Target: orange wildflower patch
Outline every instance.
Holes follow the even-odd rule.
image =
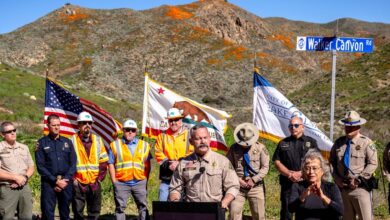
[[[224,59],[233,59],[240,60],[247,56],[247,54],[245,53],[247,50],[248,49],[242,46],[238,46],[240,47],[235,47],[227,51],[224,55]]]
[[[90,58],[85,58],[83,61],[83,66],[88,67],[89,65],[90,67],[92,63],[92,59]]]
[[[277,34],[279,35],[274,35],[268,38],[268,39],[273,40],[280,41],[289,49],[293,49],[295,48],[293,43],[291,42],[291,38],[288,37],[283,35]]]
[[[73,22],[76,21],[85,19],[89,17],[86,13],[83,13],[80,9],[76,9],[70,12],[73,12],[70,14],[68,14],[64,12],[60,14],[60,16],[65,23]]]
[[[223,42],[224,46],[232,46],[234,43],[232,41],[224,39]]]
[[[188,19],[194,16],[192,13],[188,12],[185,11],[177,7],[172,7],[174,6],[170,7],[169,6],[168,13],[167,11],[166,16],[171,17],[173,19],[181,20]]]
[[[207,59],[207,64],[210,65],[219,65],[223,62],[221,60],[217,59],[216,59],[211,58]]]
[[[360,58],[363,54],[364,53],[353,53],[353,54],[356,58]]]
[[[326,71],[331,71],[332,66],[331,63],[332,62],[325,62],[320,64],[321,69],[325,70]]]
[[[259,52],[255,54],[257,55],[256,56],[259,58],[265,58],[269,56],[267,53]]]

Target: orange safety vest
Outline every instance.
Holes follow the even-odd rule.
[[[124,142],[120,139],[118,139],[110,144],[111,150],[115,158],[115,176],[119,181],[124,182],[129,181],[134,179],[138,180],[142,180],[147,178],[147,169],[145,169],[145,163],[148,158],[150,150],[150,145],[146,142],[139,139],[133,155]]]
[[[82,142],[77,133],[70,138],[73,143],[77,158],[76,171],[74,178],[79,182],[83,184],[88,184],[95,183],[98,177],[99,173],[99,163],[108,162],[108,157],[103,141],[101,137],[94,134],[91,134],[92,145],[91,146],[90,153],[89,157],[88,157]]]

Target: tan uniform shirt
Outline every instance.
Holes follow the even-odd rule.
[[[34,166],[34,163],[30,154],[29,149],[26,145],[16,142],[15,142],[14,146],[9,145],[6,141],[1,141],[0,144],[0,169],[11,173],[21,175],[25,175],[27,171],[28,168]]]
[[[190,202],[221,202],[223,196],[223,192],[229,193],[235,197],[239,191],[239,183],[238,178],[229,160],[224,156],[214,152],[210,149],[203,159],[199,158],[195,153],[193,153],[181,160],[174,174],[170,184],[170,192],[176,192],[180,194],[184,191],[186,195],[185,201]]]
[[[347,137],[343,136],[336,140],[331,150],[330,156],[329,160],[333,167],[333,178],[340,180],[347,180],[351,178],[356,178],[359,176],[369,179],[376,169],[378,164],[377,151],[374,143],[367,137],[363,135],[359,134],[351,140],[350,149],[350,171],[347,170],[344,165],[344,157],[345,151],[347,147]]]
[[[249,177],[251,177],[255,184],[261,181],[265,177],[269,170],[269,160],[270,162],[269,154],[266,148],[263,144],[257,142],[252,146],[250,147],[248,153],[250,160],[250,165],[256,173],[253,173],[249,168],[248,171]],[[231,162],[239,178],[244,177],[244,168],[245,164],[244,160],[244,156],[246,148],[243,147],[237,144],[233,144],[230,149],[227,155],[228,158]]]

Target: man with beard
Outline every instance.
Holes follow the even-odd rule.
[[[35,154],[37,169],[41,177],[41,201],[42,219],[53,220],[57,199],[58,201],[58,207],[61,220],[68,220],[70,211],[69,207],[72,197],[72,178],[76,170],[76,156],[72,142],[68,139],[60,135],[60,119],[58,115],[53,114],[48,116],[47,120],[47,124],[49,131],[48,135],[38,140]]]
[[[288,220],[292,219],[292,214],[288,210],[288,205],[289,199],[291,192],[291,188],[293,183],[302,181],[301,164],[303,158],[309,150],[319,151],[316,140],[308,136],[304,135],[304,126],[303,122],[301,118],[295,115],[294,114],[290,121],[288,127],[291,135],[285,138],[279,142],[272,159],[274,162],[276,169],[280,172],[279,178],[279,182],[281,186],[281,192],[280,197],[281,203],[280,220]]]
[[[189,202],[221,202],[221,207],[226,208],[235,197],[239,190],[239,183],[238,178],[229,160],[222,155],[212,151],[209,146],[210,142],[210,136],[206,127],[202,125],[195,125],[191,130],[191,137],[190,141],[194,146],[195,152],[184,158],[179,162],[178,167],[175,171],[169,187],[170,191],[169,198],[170,201],[180,201],[183,193],[185,194],[184,201]]]
[[[101,137],[91,132],[92,126],[94,121],[89,112],[81,112],[77,118],[79,132],[71,137],[77,157],[77,167],[73,182],[74,188],[74,195],[72,203],[72,208],[74,215],[74,219],[84,219],[84,211],[85,203],[87,203],[87,209],[88,219],[98,219],[100,213],[102,201],[101,190],[101,185],[100,183],[104,178],[107,172],[108,159],[108,155],[102,139]]]
[[[193,146],[189,143],[188,130],[183,125],[183,118],[182,111],[176,108],[172,108],[168,110],[166,119],[168,119],[169,128],[165,131],[158,135],[156,142],[155,149],[155,155],[156,159],[160,166],[159,179],[161,180],[159,192],[159,201],[167,201],[169,193],[169,185],[174,171],[179,163],[179,160],[193,152]]]
[[[377,168],[378,162],[376,147],[372,140],[360,133],[361,125],[365,124],[366,120],[359,115],[356,111],[348,111],[343,119],[339,120],[339,124],[345,125],[345,135],[336,140],[331,150],[329,161],[333,168],[333,177],[340,190],[344,205],[344,219],[356,219],[357,215],[359,220],[372,220],[372,204],[370,191],[373,189],[368,189],[366,185]]]

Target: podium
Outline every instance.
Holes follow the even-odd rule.
[[[200,220],[198,219],[205,220],[225,220],[225,209],[222,209],[220,203],[214,202],[168,202],[154,201],[152,205],[153,211],[153,220]]]

